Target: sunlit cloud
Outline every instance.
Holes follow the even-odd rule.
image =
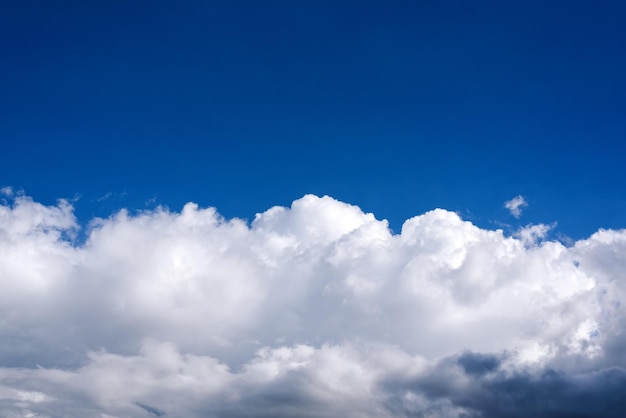
[[[549,225],[529,225],[510,237],[501,230],[482,229],[446,210],[437,209],[406,220],[399,235],[391,232],[385,220],[329,197],[305,196],[288,207],[272,207],[249,222],[221,217],[216,209],[187,204],[179,213],[162,208],[134,213],[125,210],[89,222],[85,243],[77,244],[70,238],[80,228],[68,200],[48,207],[22,195],[13,197],[5,193],[8,201],[0,207],[0,406],[5,416],[145,417],[150,416],[398,417],[403,416],[461,417],[556,416],[581,411],[589,416],[609,417],[623,407],[620,394],[626,384],[624,345],[626,287],[622,279],[626,266],[626,231],[602,230],[567,247],[546,238]]]

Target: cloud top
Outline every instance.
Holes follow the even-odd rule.
[[[526,232],[511,237],[498,230],[481,229],[450,211],[436,209],[405,221],[400,234],[392,234],[386,223],[350,204],[327,197],[305,196],[288,207],[274,207],[257,215],[251,224],[221,217],[214,208],[201,208],[190,202],[179,213],[162,208],[133,214],[123,210],[106,219],[93,219],[84,244],[74,244],[71,237],[78,227],[70,202],[47,206],[19,194],[0,206],[0,410],[4,416],[69,416],[102,417],[198,416],[435,417],[610,416],[622,406],[614,395],[625,389],[624,326],[626,231],[602,230],[570,247],[545,239],[546,226],[529,226]]]

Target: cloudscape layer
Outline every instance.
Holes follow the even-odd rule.
[[[222,218],[216,210],[189,203],[179,212],[163,208],[139,212],[120,211],[105,219],[95,218],[86,227],[86,239],[76,239],[79,228],[70,201],[47,206],[6,189],[0,211],[0,409],[5,417],[362,417],[504,418],[509,417],[618,417],[626,408],[626,344],[624,303],[626,299],[626,230],[601,230],[568,246],[547,238],[548,225],[529,225],[510,236],[499,230],[481,229],[450,211],[436,209],[406,220],[399,234],[392,234],[386,222],[355,206],[324,196],[306,195],[288,207],[272,207],[248,222]]]

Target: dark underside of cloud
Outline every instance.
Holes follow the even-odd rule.
[[[401,384],[397,382],[388,389],[390,394],[412,392],[420,394],[428,399],[448,400],[454,405],[464,410],[458,417],[477,418],[513,418],[524,417],[561,418],[622,417],[626,408],[626,400],[623,395],[626,384],[626,371],[620,368],[613,368],[571,375],[548,368],[544,368],[530,372],[513,372],[501,370],[498,366],[497,356],[465,354],[456,360],[464,373],[463,379],[467,379],[461,388],[450,380],[451,374],[450,369],[455,366],[448,360],[443,361],[430,375]],[[391,407],[400,416],[425,416],[423,411],[408,411],[402,408],[402,401],[392,396]]]
[[[602,230],[568,247],[545,238],[548,225],[530,225],[509,238],[499,230],[483,230],[441,208],[406,220],[400,234],[392,234],[386,224],[356,207],[326,197],[306,196],[287,207],[275,207],[257,215],[252,223],[224,219],[213,209],[189,204],[179,213],[162,209],[134,214],[123,211],[88,224],[85,243],[72,242],[78,227],[69,202],[47,207],[27,197],[7,193],[0,207],[0,417],[405,417],[480,418],[537,417],[621,417],[626,409],[626,347],[624,302],[626,298],[626,231]]]

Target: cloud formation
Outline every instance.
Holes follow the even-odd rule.
[[[528,204],[524,197],[519,195],[510,200],[505,202],[505,208],[509,210],[511,214],[516,218],[520,218],[523,208],[528,206]]]
[[[77,245],[73,239],[79,227],[67,200],[48,207],[20,195],[10,197],[0,208],[0,411],[6,417],[139,417],[162,416],[209,417],[526,417],[614,417],[625,406],[618,395],[626,389],[625,283],[626,231],[601,230],[569,247],[545,239],[546,225],[531,226],[526,233],[506,237],[501,230],[483,230],[447,210],[437,209],[405,221],[400,234],[391,234],[386,222],[330,197],[305,196],[288,207],[274,207],[256,216],[252,222],[222,218],[215,209],[189,203],[178,213],[163,208],[132,214],[125,210],[89,223],[87,241]]]

